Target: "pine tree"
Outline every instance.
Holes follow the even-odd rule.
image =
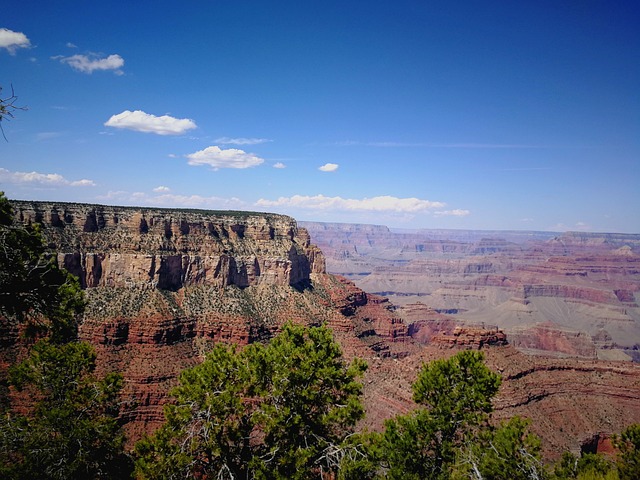
[[[475,351],[463,351],[448,359],[437,360],[424,365],[413,386],[414,400],[421,406],[411,413],[388,420],[380,440],[382,464],[387,471],[387,477],[391,479],[439,479],[448,478],[455,463],[457,452],[471,438],[479,432],[480,428],[486,426],[492,407],[491,401],[500,387],[500,377],[485,366],[483,353]]]
[[[300,479],[320,478],[321,472],[337,471],[344,440],[364,413],[360,402],[361,386],[356,380],[366,368],[363,362],[355,360],[349,367],[345,364],[339,347],[326,327],[303,327],[289,324],[268,344],[253,344],[243,349],[221,345],[216,346],[203,363],[180,374],[180,385],[173,390],[174,402],[165,409],[166,423],[152,436],[141,440],[136,446],[136,474],[143,479],[207,477],[212,478]]]

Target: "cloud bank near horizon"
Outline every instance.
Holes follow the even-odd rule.
[[[311,196],[299,195],[288,197],[280,197],[276,200],[260,199],[256,202],[256,206],[269,208],[276,207],[297,208],[311,210],[323,210],[373,212],[417,213],[442,208],[447,204],[442,202],[425,200],[414,198],[401,198],[390,196],[378,196],[369,198],[355,199],[343,198],[339,196],[331,197],[320,195]]]
[[[7,183],[21,185],[35,185],[53,187],[85,187],[90,186],[92,187],[96,185],[93,180],[85,179],[72,181],[57,173],[40,173],[35,171],[29,172],[10,171],[4,168],[0,168],[0,183],[6,182]]]

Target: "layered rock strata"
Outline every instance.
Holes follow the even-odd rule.
[[[201,361],[215,342],[227,342],[242,345],[271,338],[286,321],[313,325],[326,324],[333,328],[347,356],[369,358],[403,356],[404,325],[384,298],[369,296],[350,282],[325,274],[324,255],[310,241],[308,233],[289,217],[271,214],[135,208],[76,204],[14,201],[13,206],[17,220],[26,224],[38,224],[51,253],[57,257],[59,263],[80,278],[88,303],[80,328],[81,339],[91,342],[98,352],[98,372],[119,371],[125,378],[123,419],[130,443],[157,427],[163,419],[162,407],[180,371]],[[14,360],[17,352],[9,352],[17,335],[6,331],[8,354],[1,357]]]
[[[620,432],[633,423],[640,423],[640,365],[629,362],[609,362],[593,360],[528,356],[508,345],[482,348],[489,367],[500,374],[503,382],[494,403],[493,423],[497,424],[516,415],[530,419],[532,431],[541,436],[544,457],[549,461],[556,460],[567,450],[579,455],[583,445],[596,435],[607,436]],[[412,400],[411,384],[415,381],[423,363],[450,356],[466,346],[442,349],[439,345],[426,345],[406,358],[372,361],[365,382],[365,403],[367,414],[362,426],[374,430],[382,428],[385,420],[399,413],[407,413],[416,407]]]
[[[569,355],[610,360],[618,359],[635,360],[640,339],[640,235],[607,233],[489,232],[428,230],[413,232],[393,232],[381,226],[307,223],[313,242],[320,246],[327,256],[328,272],[344,275],[364,290],[386,296],[395,304],[403,307],[422,302],[438,312],[452,315],[458,324],[495,324],[514,340],[513,344],[527,353]],[[599,340],[604,336],[610,340],[606,344]],[[412,322],[427,319],[413,318]]]
[[[16,219],[26,224],[36,223],[40,225],[51,249],[57,253],[60,264],[79,277],[83,287],[121,287],[150,286],[175,291],[185,286],[206,285],[222,288],[233,285],[243,288],[260,284],[293,285],[308,282],[311,272],[324,272],[324,258],[318,249],[311,245],[308,233],[302,229],[298,229],[294,220],[286,216],[256,213],[165,210],[74,204],[13,201]]]

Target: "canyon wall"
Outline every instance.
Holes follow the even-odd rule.
[[[302,223],[307,226],[313,240],[326,254],[327,271],[345,276],[367,291],[386,296],[399,307],[397,313],[409,322],[417,321],[415,304],[420,303],[460,324],[495,324],[507,333],[511,344],[528,353],[608,359],[637,359],[640,339],[640,235],[625,234],[568,232],[563,234],[548,232],[512,232],[431,230],[395,232],[380,226],[369,228],[363,225]]]
[[[230,285],[245,287],[261,284],[292,285],[308,282],[310,273],[324,272],[324,258],[316,247],[311,245],[306,230],[298,229],[293,218],[279,215],[247,213],[167,210],[72,204],[59,204],[36,202],[13,202],[16,219],[26,224],[35,223],[40,224],[51,249],[56,251],[62,265],[80,278],[83,287],[125,287],[149,285],[168,290],[177,290],[184,286],[207,285],[223,288]]]
[[[348,359],[365,358],[369,365],[363,383],[366,415],[361,426],[382,429],[384,419],[415,407],[411,399],[411,386],[423,362],[454,354],[460,347],[484,350],[491,367],[502,374],[504,383],[496,400],[496,420],[516,414],[532,418],[550,458],[565,449],[578,450],[585,439],[600,433],[619,433],[629,422],[640,422],[640,370],[631,362],[607,362],[525,356],[506,343],[507,338],[494,322],[463,324],[456,313],[429,307],[422,301],[395,306],[384,296],[364,292],[347,277],[325,273],[325,256],[291,217],[260,213],[143,209],[53,202],[13,202],[17,221],[39,224],[52,256],[80,277],[89,303],[80,325],[80,337],[95,346],[98,356],[98,372],[118,371],[125,375],[122,416],[130,447],[144,433],[152,432],[163,420],[162,408],[181,370],[200,362],[215,342],[232,342],[240,345],[269,339],[287,321],[310,325],[328,324]],[[369,238],[371,245],[340,245],[340,251],[360,260],[361,250],[409,251],[422,256],[427,250],[457,256],[454,262],[439,263],[435,257],[433,275],[428,281],[442,289],[443,277],[461,282],[451,288],[460,295],[488,295],[484,288],[505,289],[504,298],[523,309],[540,300],[539,293],[557,293],[558,290],[524,290],[522,284],[501,272],[514,261],[502,258],[475,257],[467,262],[461,252],[473,249],[485,256],[490,249],[522,251],[522,244],[477,241],[472,248],[464,240],[420,240],[420,246],[409,245],[407,233],[388,250],[385,241],[371,239],[371,235],[394,236],[385,228],[360,228],[355,238]],[[629,277],[608,300],[631,304],[636,300],[632,269],[625,267]],[[532,337],[523,332],[517,341],[535,351],[550,345],[549,330],[543,329]],[[568,289],[573,301],[589,307],[596,300]],[[615,344],[610,335],[600,334],[594,340],[602,347]],[[1,354],[12,348],[8,342],[0,345]],[[416,280],[422,271],[413,264]],[[410,295],[412,300],[430,297]],[[542,285],[546,283],[530,281],[529,285]]]
[[[60,264],[79,277],[88,302],[80,327],[80,338],[92,343],[98,352],[98,372],[120,371],[125,377],[123,420],[131,445],[141,434],[153,431],[163,419],[162,407],[180,371],[201,361],[215,342],[242,344],[270,339],[286,321],[314,325],[327,324],[333,329],[347,357],[379,358],[404,356],[406,327],[385,299],[367,294],[348,281],[326,274],[324,255],[310,241],[307,231],[297,227],[295,220],[287,216],[258,213],[136,208],[65,203],[12,201],[16,220],[25,224],[38,224],[51,254]],[[17,340],[15,335],[0,335],[9,342]]]

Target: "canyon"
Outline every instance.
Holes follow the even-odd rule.
[[[384,295],[397,306],[397,313],[408,323],[427,321],[436,313],[451,323],[473,325],[493,325],[506,332],[510,344],[527,353],[613,360],[637,360],[640,346],[640,235],[573,232],[562,233],[431,230],[394,232],[383,226],[300,222],[310,233],[312,241],[325,252],[327,271],[344,276],[366,291]]]
[[[414,408],[410,388],[423,362],[448,356],[463,348],[482,349],[491,368],[500,373],[504,381],[495,402],[495,421],[519,415],[532,419],[532,429],[542,437],[547,459],[555,459],[564,450],[576,451],[595,435],[617,433],[631,423],[640,423],[640,366],[630,361],[637,335],[638,250],[640,244],[613,236],[609,239],[515,233],[503,240],[476,238],[473,232],[459,232],[458,238],[446,239],[447,231],[431,239],[372,226],[308,224],[277,214],[126,207],[12,200],[16,221],[38,225],[50,252],[60,264],[79,277],[88,302],[80,327],[80,338],[91,343],[97,351],[99,373],[118,370],[125,377],[121,418],[130,446],[145,433],[152,432],[163,420],[162,408],[180,371],[201,361],[215,342],[230,342],[241,345],[270,339],[285,322],[330,326],[347,359],[362,358],[370,365],[363,379],[366,416],[361,426],[378,430],[386,419]],[[21,355],[17,333],[4,321],[1,336],[0,362],[4,365]],[[526,323],[553,308],[588,318],[577,327],[556,321]],[[502,315],[489,315],[488,305],[501,307]]]

